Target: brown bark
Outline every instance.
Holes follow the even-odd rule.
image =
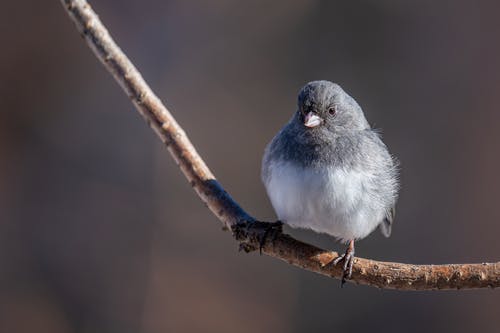
[[[112,39],[108,32],[87,2],[83,0],[61,0],[67,11],[91,49],[128,95],[145,120],[165,144],[178,165],[196,192],[209,209],[215,214],[227,229],[239,230],[233,234],[243,244],[245,249],[256,249],[259,245],[250,228],[255,219],[245,212],[220,185],[197,152],[183,130],[160,100],[152,91],[137,70]],[[433,265],[416,265],[376,261],[356,257],[351,282],[390,289],[411,290],[493,288],[500,286],[500,262],[493,263]],[[295,266],[324,275],[337,278],[342,278],[342,268],[327,264],[339,255],[334,252],[326,251],[294,239],[286,234],[279,234],[276,239],[263,247],[263,253],[285,261]]]

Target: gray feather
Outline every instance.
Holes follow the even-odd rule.
[[[301,91],[298,98],[298,109],[289,121],[267,146],[262,163],[262,179],[279,219],[293,227],[306,228],[331,235],[343,240],[363,238],[379,226],[384,236],[389,236],[394,218],[394,209],[399,189],[397,164],[388,151],[377,132],[370,127],[360,106],[338,85],[328,81],[315,81],[307,84]],[[323,120],[321,125],[311,128],[304,126],[304,116],[312,112]]]
[[[395,207],[392,207],[388,212],[386,217],[383,222],[383,223],[380,224],[380,229],[382,234],[386,237],[390,237],[395,216]]]

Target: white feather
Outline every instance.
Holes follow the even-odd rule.
[[[268,177],[264,182],[272,204],[280,220],[292,227],[311,229],[317,232],[329,234],[343,241],[364,238],[376,228],[384,218],[386,211],[383,204],[374,199],[371,191],[373,175],[363,171],[347,170],[331,167],[323,169],[305,168],[296,165],[290,162],[274,161],[269,166]]]

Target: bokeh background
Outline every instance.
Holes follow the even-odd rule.
[[[495,332],[499,326],[500,293],[496,290],[436,292],[397,292],[352,285],[340,290],[338,281],[303,271],[268,257],[238,253],[236,244],[194,194],[165,149],[82,40],[58,1],[1,1],[0,22],[0,332],[148,332],[408,332]],[[392,238],[385,239],[377,232],[357,244],[357,255],[383,260],[424,263],[499,261],[500,205],[500,42],[499,2],[491,1],[233,1],[95,0],[91,3],[116,39],[176,117],[224,186],[250,212],[261,219],[275,219],[259,177],[262,149],[295,110],[296,93],[306,81],[325,78],[340,83],[362,106],[371,124],[383,130],[384,140],[401,162],[402,189]],[[291,231],[295,236],[321,246],[342,251],[343,246],[328,238],[305,232]]]

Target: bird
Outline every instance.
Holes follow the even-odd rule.
[[[379,131],[371,128],[359,104],[337,84],[326,80],[308,82],[298,93],[297,108],[288,122],[267,145],[262,161],[261,178],[279,221],[293,228],[309,229],[319,233],[327,234],[348,245],[345,252],[332,261],[333,265],[343,262],[342,280],[341,285],[351,278],[355,254],[354,242],[366,237],[378,227],[384,236],[390,236],[395,216],[395,208],[399,190],[399,166],[397,161],[389,152],[382,140]]]

